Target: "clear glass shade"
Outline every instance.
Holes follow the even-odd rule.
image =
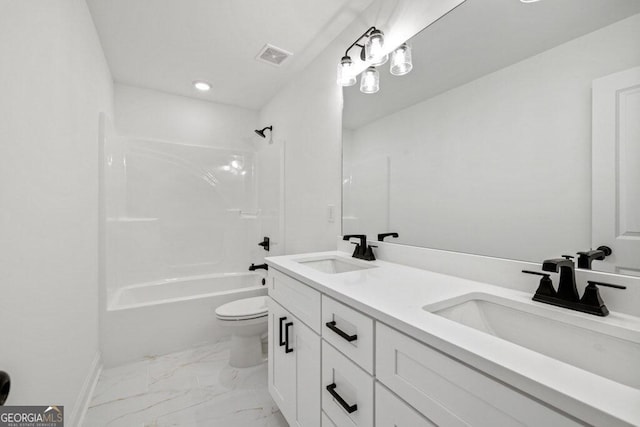
[[[351,60],[348,56],[344,56],[341,60],[340,64],[338,64],[337,75],[337,83],[341,86],[346,87],[355,85],[357,80],[353,68],[353,64]]]
[[[379,88],[379,73],[375,67],[371,66],[364,71],[361,76],[361,80],[360,91],[366,94],[372,94],[378,92]]]
[[[369,37],[365,45],[365,60],[374,66],[378,66],[386,63],[388,59],[388,55],[384,51],[384,34],[378,30],[374,30]]]
[[[404,75],[408,73],[412,70],[412,57],[411,48],[406,42],[394,50],[391,56],[390,69],[391,74],[398,76]]]

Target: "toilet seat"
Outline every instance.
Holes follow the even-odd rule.
[[[219,320],[232,321],[248,320],[266,317],[268,313],[267,301],[265,296],[247,298],[234,301],[222,305],[215,310],[216,316]]]

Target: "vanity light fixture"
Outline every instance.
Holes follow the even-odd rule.
[[[208,83],[204,81],[198,80],[194,81],[193,82],[193,86],[198,90],[204,92],[208,91],[211,89],[211,85]]]
[[[355,85],[357,80],[354,70],[354,64],[348,52],[356,46],[360,48],[360,60],[367,63],[368,67],[361,75],[360,91],[366,94],[371,94],[379,91],[379,73],[375,67],[385,64],[389,58],[389,54],[385,52],[384,44],[385,42],[384,33],[375,27],[370,27],[347,48],[344,55],[339,62],[337,72],[337,84],[341,86],[346,87]],[[390,70],[393,75],[401,76],[406,74],[411,71],[412,67],[411,56],[411,47],[405,42],[393,51]],[[363,39],[367,40],[363,44]]]

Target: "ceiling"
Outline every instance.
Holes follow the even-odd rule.
[[[640,0],[542,0],[538,2],[525,4],[517,0],[468,0],[412,39],[414,68],[408,75],[400,77],[391,76],[388,63],[380,68],[380,92],[369,95],[360,93],[358,86],[344,88],[344,110],[343,127],[353,129],[473,80],[627,17],[640,12]]]
[[[303,69],[369,5],[372,0],[100,0],[87,0],[95,24],[113,77],[116,82],[253,109],[258,109],[264,105],[297,73]],[[279,67],[261,62],[255,59],[266,43],[294,54]],[[192,85],[193,80],[204,80],[212,85],[211,91],[206,93],[197,92]]]

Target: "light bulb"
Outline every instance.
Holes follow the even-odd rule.
[[[338,64],[337,77],[337,83],[343,87],[352,86],[356,84],[356,77],[353,71],[353,64],[351,58],[348,56],[343,56],[341,60],[340,64]]]
[[[391,57],[390,67],[390,71],[392,75],[400,76],[404,75],[408,73],[412,70],[412,58],[411,47],[406,43],[404,43],[394,50]]]
[[[361,76],[361,80],[360,91],[366,94],[371,94],[375,93],[379,91],[379,73],[374,66],[370,66],[363,72]]]
[[[211,85],[209,83],[202,81],[194,81],[193,84],[196,89],[200,91],[208,91],[211,89]]]
[[[366,60],[372,64],[370,65],[378,66],[384,64],[388,59],[388,55],[384,53],[384,34],[380,30],[374,29],[371,33],[365,45],[365,56]]]

